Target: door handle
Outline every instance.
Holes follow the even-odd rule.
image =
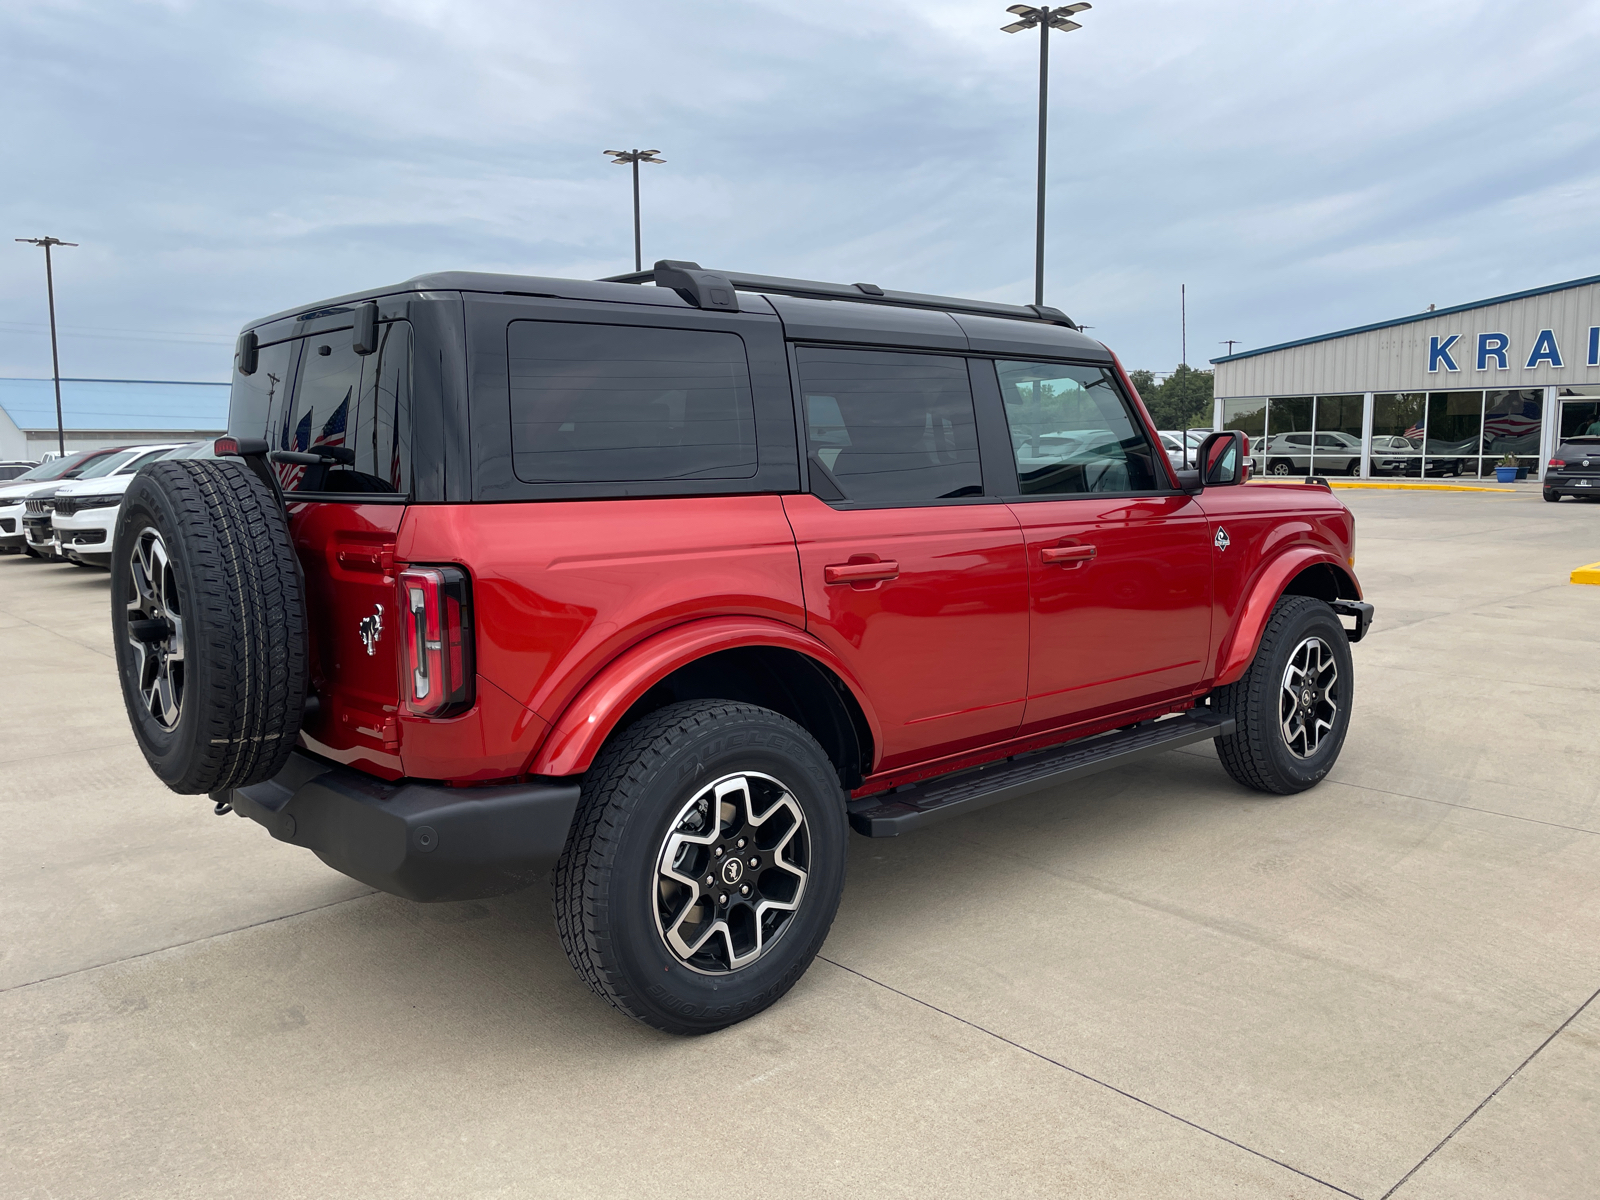
[[[899,567],[897,561],[875,561],[828,565],[824,569],[824,580],[827,585],[848,584],[893,580],[898,577]]]
[[[1059,565],[1066,564],[1077,565],[1093,559],[1098,552],[1093,545],[1071,545],[1044,548],[1041,552],[1041,562],[1046,565]]]

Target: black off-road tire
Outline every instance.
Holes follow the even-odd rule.
[[[1235,734],[1214,739],[1220,761],[1232,779],[1254,790],[1283,795],[1304,791],[1322,780],[1337,760],[1348,730],[1353,694],[1353,669],[1348,637],[1332,607],[1319,599],[1290,595],[1279,599],[1266,625],[1257,653],[1242,678],[1213,692],[1208,700],[1213,711],[1236,721]],[[1313,753],[1302,758],[1290,750],[1280,718],[1280,700],[1291,658],[1307,639],[1315,637],[1327,647],[1337,671],[1338,701],[1332,728],[1322,735]]]
[[[845,797],[833,765],[807,731],[781,715],[754,705],[715,700],[678,703],[645,717],[611,738],[587,774],[573,829],[555,872],[555,916],[562,943],[575,969],[592,990],[622,1012],[663,1031],[682,1035],[713,1032],[755,1015],[781,998],[810,966],[830,928],[842,893],[848,838]],[[657,859],[684,806],[710,784],[738,772],[759,772],[781,781],[803,811],[809,839],[807,878],[797,909],[780,935],[750,964],[722,974],[697,973],[669,948],[657,923]]]
[[[154,773],[174,792],[197,795],[262,782],[281,771],[298,735],[307,690],[308,642],[302,583],[284,511],[264,485],[239,460],[166,460],[144,467],[129,485],[117,522],[110,565],[113,638],[125,704],[137,742]],[[129,612],[129,601],[137,596],[134,555],[158,537],[171,572],[163,587],[169,591],[166,646],[172,647],[173,615],[181,624],[181,701],[170,727],[155,715],[161,699],[146,703],[141,691],[141,668],[147,656],[159,656],[162,619]]]

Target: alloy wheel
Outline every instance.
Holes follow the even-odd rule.
[[[184,693],[185,650],[183,618],[171,562],[160,533],[149,526],[137,536],[130,554],[130,597],[126,597],[129,643],[135,652],[139,694],[144,710],[163,730],[175,729],[181,716]]]
[[[1331,649],[1320,637],[1312,636],[1302,640],[1290,656],[1282,680],[1279,705],[1280,725],[1286,746],[1295,757],[1305,759],[1314,755],[1327,735],[1333,731],[1338,717],[1340,700],[1338,668]]]
[[[804,813],[789,789],[774,777],[752,771],[723,777],[699,790],[674,818],[658,855],[654,893],[657,930],[669,950],[680,963],[702,974],[723,974],[745,968],[765,954],[790,926],[805,894],[808,875],[810,840]]]

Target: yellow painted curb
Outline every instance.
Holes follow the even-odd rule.
[[[1573,584],[1581,584],[1600,585],[1600,561],[1577,569],[1571,573],[1570,580]]]
[[[1445,484],[1329,480],[1329,487],[1334,488],[1359,489],[1450,491],[1464,492],[1487,492],[1517,494],[1519,490],[1514,488]],[[1288,481],[1277,479],[1267,479],[1257,477],[1247,482],[1267,484]]]
[[[1447,484],[1401,483],[1362,481],[1330,481],[1330,487],[1337,488],[1401,490],[1421,490],[1514,493],[1518,490],[1513,488]]]

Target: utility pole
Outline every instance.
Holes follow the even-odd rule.
[[[68,243],[56,238],[47,236],[43,238],[18,238],[13,240],[22,243],[44,247],[47,281],[47,295],[49,312],[55,401],[58,427],[58,451],[65,456],[64,425],[61,396],[57,329],[53,293],[53,274],[51,250],[55,246],[65,246],[76,247],[78,243]]]
[[[1187,342],[1186,329],[1186,284],[1180,286],[1181,336],[1181,365],[1187,367],[1187,351],[1186,346]]]
[[[1233,346],[1240,343],[1240,339],[1225,339],[1218,344],[1225,344],[1227,348],[1227,353],[1230,357],[1233,353]]]
[[[655,149],[645,150],[634,149],[629,151],[609,150],[602,153],[613,157],[613,161],[618,165],[632,164],[633,205],[635,254],[635,271],[642,271],[642,244],[641,237],[639,162],[665,163],[665,160],[654,157],[660,151]]]
[[[1074,3],[1055,7],[1014,4],[1006,10],[1019,17],[1017,21],[1001,28],[1003,32],[1016,33],[1036,27],[1040,30],[1040,44],[1036,237],[1035,304],[1043,306],[1045,237],[1049,35],[1052,29],[1067,33],[1082,28],[1081,24],[1070,19],[1073,15],[1091,9],[1090,3]]]

